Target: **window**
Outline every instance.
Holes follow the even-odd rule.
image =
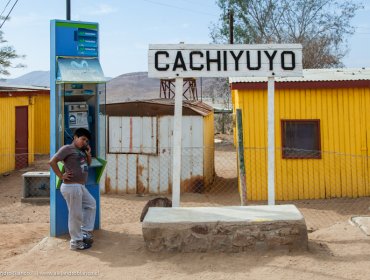
[[[320,131],[320,120],[282,120],[282,154],[283,158],[321,158]]]

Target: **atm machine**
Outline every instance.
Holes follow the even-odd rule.
[[[91,148],[92,158],[86,187],[96,200],[97,206],[95,229],[100,228],[100,189],[99,184],[106,163],[105,158],[105,141],[106,137],[105,118],[105,107],[106,81],[99,60],[99,32],[98,23],[57,20],[51,20],[51,46],[50,109],[50,156],[54,155],[59,148],[72,142],[74,133],[77,128],[86,128],[91,132],[92,138],[89,142]],[[59,189],[60,185],[59,180],[52,171],[50,177],[50,236],[58,236],[68,233],[68,209]]]

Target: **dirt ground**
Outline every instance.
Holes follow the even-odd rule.
[[[45,170],[46,158],[41,158],[33,165],[24,170],[12,172],[5,176],[0,176],[0,278],[13,279],[93,279],[235,279],[277,279],[294,280],[305,279],[370,279],[370,237],[365,235],[360,229],[349,223],[349,217],[356,215],[369,215],[370,198],[352,199],[334,199],[322,201],[304,201],[294,202],[304,215],[309,231],[309,251],[298,253],[281,251],[277,252],[249,252],[229,254],[219,253],[151,253],[145,249],[139,219],[142,210],[147,200],[154,197],[140,197],[133,195],[102,195],[101,201],[102,229],[95,232],[95,242],[92,248],[82,252],[70,251],[68,247],[68,237],[56,238],[49,238],[49,204],[32,204],[20,202],[22,182],[21,174],[27,171],[38,170]],[[238,201],[237,193],[189,194],[182,197],[182,206],[230,205],[232,201]],[[226,180],[231,178],[219,178]]]

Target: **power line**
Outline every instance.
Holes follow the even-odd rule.
[[[216,14],[206,13],[208,12],[203,12],[196,10],[184,8],[172,5],[159,2],[150,0],[141,0],[144,1],[154,4],[168,7],[181,10],[184,11],[186,11],[194,13],[202,14],[206,15],[217,16]]]
[[[12,0],[8,0],[8,1],[5,7],[2,12],[1,11],[0,18],[1,18],[4,12],[8,6],[11,1]]]
[[[194,1],[190,0],[180,0],[189,4],[197,5],[197,6],[201,5],[201,6],[209,8],[209,5],[205,3],[202,1],[192,0]]]
[[[13,5],[9,12],[0,26],[0,30],[1,29],[5,22],[8,18],[14,8],[18,1],[19,0],[16,0],[16,1]]]

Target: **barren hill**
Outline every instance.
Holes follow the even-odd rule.
[[[159,98],[160,80],[152,78],[148,78],[147,72],[134,72],[132,73],[123,74],[112,79],[107,83],[107,103],[115,103],[127,101],[132,100],[151,99],[155,98]]]
[[[160,79],[154,78],[148,78],[148,72],[133,72],[120,75],[112,79],[108,78],[107,87],[107,103],[115,103],[133,100],[152,99],[160,97]],[[50,87],[50,71],[33,71],[14,79],[9,79],[0,83],[7,85],[38,86]],[[206,98],[219,97],[219,91],[215,78],[205,78],[201,79],[197,79],[197,90],[199,99]]]

